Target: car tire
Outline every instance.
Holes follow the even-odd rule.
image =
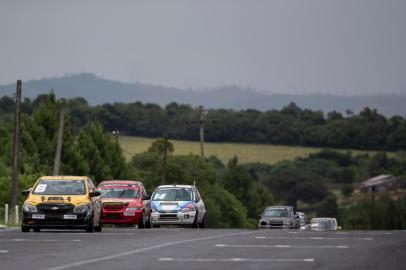
[[[151,223],[149,218],[148,221],[145,222],[145,228],[150,229],[151,227]]]
[[[199,228],[205,228],[205,216],[203,216],[202,220],[199,224]]]
[[[93,233],[94,231],[94,226],[93,217],[91,217],[89,222],[85,230],[85,231],[89,233]]]
[[[94,227],[94,231],[97,232],[101,232],[102,231],[102,227],[103,225],[101,220],[99,220],[99,222],[98,226]]]
[[[36,232],[40,232],[41,229],[39,228],[33,228],[33,231]]]
[[[195,218],[192,224],[191,225],[192,228],[198,228],[198,220],[197,222],[198,217],[198,213],[196,212]]]
[[[30,228],[23,225],[21,227],[21,231],[24,232],[29,232],[30,230]]]
[[[138,229],[144,229],[145,227],[144,217],[144,213],[142,213],[140,220],[138,224]]]

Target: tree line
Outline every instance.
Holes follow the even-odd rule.
[[[195,155],[173,155],[170,146],[167,164],[167,183],[190,184],[196,183],[204,198],[208,213],[208,225],[214,227],[240,227],[253,228],[256,224],[256,218],[266,205],[279,204],[287,204],[295,206],[297,210],[305,211],[310,216],[336,216],[345,228],[371,228],[368,222],[359,220],[366,216],[375,219],[389,214],[388,221],[375,221],[373,228],[389,228],[393,226],[405,228],[405,216],[396,214],[404,211],[404,199],[397,200],[391,197],[376,200],[372,205],[368,200],[344,205],[340,203],[338,196],[350,199],[353,191],[361,181],[379,174],[392,174],[397,176],[401,187],[406,188],[406,154],[401,151],[391,155],[381,152],[372,155],[364,154],[355,156],[349,152],[341,152],[326,150],[290,161],[283,161],[273,165],[260,163],[240,164],[236,156],[224,165],[220,160],[213,156],[203,159]],[[162,182],[163,162],[162,140],[156,140],[147,151],[134,155],[129,161],[125,160],[121,147],[108,131],[116,129],[112,127],[106,128],[98,117],[93,117],[94,110],[101,110],[103,106],[91,107],[82,99],[59,100],[52,94],[40,96],[33,101],[27,100],[23,101],[22,128],[22,141],[20,190],[31,186],[39,176],[51,174],[57,137],[59,107],[69,108],[66,116],[61,165],[61,175],[89,175],[96,183],[109,179],[142,179],[149,192]],[[10,181],[12,162],[13,118],[14,102],[2,97],[0,104],[0,205],[9,201]],[[196,112],[190,106],[171,104],[177,108],[193,113],[178,123],[195,123]],[[154,105],[145,105],[139,104],[140,108],[151,106],[166,115],[169,105],[164,109]],[[182,129],[182,125],[173,125],[170,130]],[[127,123],[127,125],[148,125],[141,121],[141,123]],[[156,137],[162,136],[157,130]],[[127,121],[133,116],[129,113]],[[25,198],[20,197],[20,202]]]
[[[388,118],[381,114],[376,109],[366,108],[357,114],[347,111],[344,115],[335,111],[324,114],[323,112],[300,108],[295,103],[291,103],[280,110],[259,111],[254,109],[242,110],[212,109],[208,110],[205,116],[205,140],[212,142],[237,142],[326,147],[349,149],[390,150],[406,149],[406,118],[401,116],[395,116]],[[69,112],[76,127],[83,127],[90,121],[100,121],[107,131],[119,130],[121,134],[154,138],[165,135],[172,139],[197,141],[200,117],[198,110],[190,105],[171,103],[164,107],[155,104],[138,102],[132,103],[119,103],[90,106],[84,98],[75,98],[63,101]],[[29,114],[48,95],[41,95],[33,100],[25,99],[22,110]],[[0,101],[0,107],[3,112],[9,112],[13,110],[14,101],[8,97],[2,97]]]

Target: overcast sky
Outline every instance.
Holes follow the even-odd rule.
[[[197,88],[230,85],[248,86],[270,93],[310,93],[314,92],[344,94],[406,93],[406,0],[307,0],[263,0],[195,1],[189,0],[131,1],[20,1],[2,0],[0,4],[0,84],[10,83],[19,78],[26,80],[85,72],[92,72],[101,77],[126,82],[140,82],[187,88]]]

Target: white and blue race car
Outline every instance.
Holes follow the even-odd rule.
[[[190,225],[194,228],[198,227],[203,228],[205,227],[205,214],[206,212],[204,203],[196,187],[189,185],[162,185],[157,187],[152,195],[151,202],[151,223],[153,227],[158,227],[161,225]]]

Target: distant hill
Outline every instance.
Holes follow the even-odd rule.
[[[100,78],[88,73],[66,76],[59,78],[48,78],[23,82],[23,96],[31,99],[52,89],[59,98],[84,97],[91,105],[106,103],[123,102],[127,103],[136,101],[156,103],[164,106],[172,101],[194,105],[202,105],[208,108],[220,108],[243,109],[251,108],[263,110],[279,109],[293,101],[300,107],[327,112],[335,110],[343,113],[348,109],[356,113],[366,107],[375,108],[386,116],[399,115],[406,116],[406,95],[382,95],[360,96],[339,96],[324,94],[291,95],[287,94],[266,94],[236,86],[230,86],[198,91],[187,90],[140,83],[124,83]],[[0,96],[6,95],[11,96],[15,90],[15,84],[10,85],[0,85]]]

